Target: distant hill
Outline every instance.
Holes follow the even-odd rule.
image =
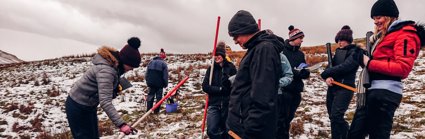
[[[17,63],[24,62],[24,61],[18,58],[14,55],[8,53],[1,50],[0,51],[0,65],[3,64],[8,64]]]

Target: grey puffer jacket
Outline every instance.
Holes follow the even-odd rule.
[[[112,103],[113,95],[113,91],[118,85],[118,80],[119,80],[117,68],[119,63],[117,59],[111,54],[111,51],[117,51],[116,49],[104,46],[98,49],[98,53],[93,57],[92,62],[94,64],[72,87],[69,94],[72,99],[76,102],[82,105],[89,106],[96,106],[100,104],[100,106],[106,113],[111,120],[117,127],[125,123],[115,108]]]

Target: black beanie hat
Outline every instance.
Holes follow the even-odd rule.
[[[216,55],[221,55],[223,59],[224,58],[226,57],[226,44],[224,42],[220,41],[217,45],[216,51],[215,55],[218,56]]]
[[[399,16],[399,12],[397,6],[394,1],[395,0],[378,0],[373,6],[371,10],[371,18],[373,18],[375,16],[386,16],[398,18]]]
[[[253,16],[249,12],[244,10],[240,10],[233,16],[228,25],[228,32],[231,37],[238,35],[251,34],[256,32],[259,31],[258,25],[256,22],[256,21]]]
[[[127,41],[128,45],[126,45],[119,51],[120,61],[124,64],[128,65],[135,68],[139,67],[141,62],[141,57],[139,52],[138,49],[140,46],[140,40],[136,37],[132,37]]]
[[[351,44],[353,40],[352,34],[353,34],[352,30],[351,29],[348,25],[344,25],[342,28],[337,34],[335,38],[335,42],[338,43],[338,41],[343,40],[344,40]]]

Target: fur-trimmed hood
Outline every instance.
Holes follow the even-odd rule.
[[[421,42],[421,47],[425,47],[425,24],[421,23],[415,23],[414,21],[408,20],[397,20],[390,26],[388,30],[388,34],[392,32],[394,32],[403,28],[407,26],[412,26],[409,28],[410,27],[406,27],[410,30],[415,31],[419,38]]]
[[[117,69],[119,64],[119,60],[117,58],[113,53],[119,54],[118,53],[118,51],[114,48],[107,46],[101,46],[97,51],[98,53],[94,56],[92,61],[94,65],[100,64],[109,65]]]

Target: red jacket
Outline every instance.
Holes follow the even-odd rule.
[[[416,30],[414,21],[402,21],[390,27],[389,32],[379,43],[376,47],[372,54],[372,59],[368,65],[368,70],[373,73],[377,73],[381,75],[386,76],[395,77],[401,79],[405,79],[413,68],[414,62],[418,55],[420,50],[420,45],[421,43]]]

